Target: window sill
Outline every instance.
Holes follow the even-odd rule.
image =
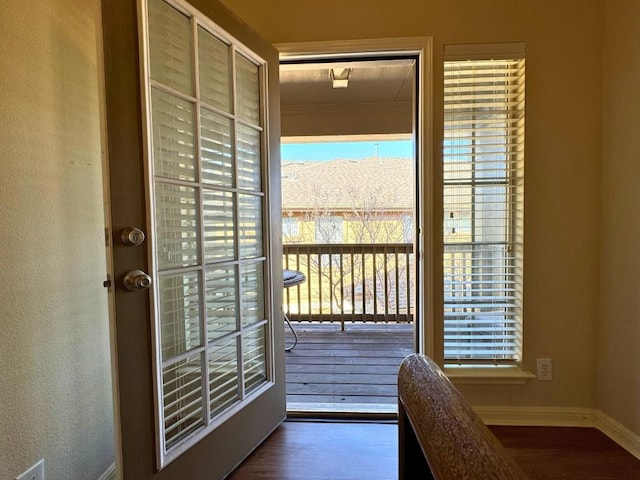
[[[454,366],[450,365],[444,367],[443,371],[453,384],[523,384],[528,380],[537,378],[535,374],[531,372],[522,370],[521,368],[513,366],[497,367],[484,367]]]

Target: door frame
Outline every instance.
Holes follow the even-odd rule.
[[[415,185],[416,232],[414,243],[416,260],[416,285],[415,344],[417,352],[432,357],[437,353],[435,339],[442,337],[434,330],[436,326],[435,277],[435,266],[436,227],[434,206],[439,204],[434,197],[435,193],[433,149],[433,83],[432,79],[433,45],[433,37],[402,37],[396,38],[285,43],[275,44],[280,53],[280,61],[316,61],[325,62],[334,59],[357,58],[374,60],[378,57],[392,58],[396,56],[414,56],[417,60],[416,76],[417,80],[417,97],[414,128],[416,171]]]

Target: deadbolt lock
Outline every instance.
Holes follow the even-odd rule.
[[[145,236],[144,232],[140,229],[136,227],[128,227],[122,231],[121,235],[121,239],[124,244],[128,246],[138,246],[142,244],[145,240]]]
[[[140,270],[134,270],[127,273],[124,278],[123,281],[124,286],[126,289],[131,291],[144,290],[148,289],[152,283],[152,279],[149,275],[144,272]]]

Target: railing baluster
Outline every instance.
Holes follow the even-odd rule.
[[[311,273],[312,275],[311,260],[311,250],[309,246],[307,253],[307,267],[308,271],[307,278],[307,305],[309,318],[311,318],[313,313],[312,310],[312,291],[311,286],[312,280]]]
[[[301,319],[302,309],[301,310],[302,305],[301,300],[301,286],[299,283],[296,287],[297,300],[298,312],[298,321],[302,320]],[[299,249],[296,249],[296,268],[299,272],[300,270],[300,253]]]
[[[332,322],[334,321],[334,313],[333,308],[334,300],[333,277],[333,253],[328,253],[327,257],[329,260],[329,274],[328,278],[329,290],[329,321]]]
[[[412,268],[410,262],[410,252],[408,249],[405,254],[406,278],[406,321],[409,322],[411,321],[411,286],[410,281]]]
[[[340,275],[340,317],[341,329],[343,332],[345,328],[344,311],[344,266],[343,264],[344,254],[340,253],[339,261],[340,269],[339,273]]]
[[[400,316],[400,291],[399,284],[400,274],[399,255],[397,251],[394,253],[395,271],[395,288],[394,292],[395,296],[395,320],[398,324]]]
[[[387,248],[386,245],[383,249],[384,269],[384,288],[383,297],[385,310],[384,308],[384,314],[385,322],[388,322],[389,306],[389,300],[390,300],[388,284],[388,259]]]
[[[323,298],[322,291],[322,254],[318,252],[317,256],[318,262],[318,281],[319,303],[319,313],[320,321],[322,321],[323,311],[322,296]]]
[[[362,253],[362,266],[361,264],[362,272],[362,280],[361,278],[362,286],[362,321],[366,322],[367,306],[367,265],[365,262],[364,255],[364,250]]]
[[[378,312],[377,291],[377,254],[374,248],[373,259],[372,258],[373,271],[373,276],[372,274],[373,282],[373,311],[374,317],[377,317]]]
[[[351,320],[354,321],[356,312],[355,313],[356,308],[355,299],[355,289],[356,284],[355,279],[355,267],[353,249],[351,245],[350,250],[350,257],[351,279]]]
[[[347,321],[376,322],[413,322],[413,311],[411,285],[414,271],[411,266],[413,255],[413,244],[346,244],[300,245],[284,245],[283,266],[289,269],[294,268],[305,273],[307,278],[306,287],[302,285],[286,291],[284,298],[288,309],[297,303],[297,321],[340,322],[341,331],[345,329]],[[402,294],[406,296],[406,304],[404,308],[400,306]],[[356,292],[360,288],[362,302],[358,303]],[[346,312],[346,303],[350,300],[350,312]],[[349,298],[345,294],[345,288],[351,290]],[[322,300],[328,300],[328,311]],[[357,305],[361,306],[361,312],[357,313]],[[405,269],[404,275],[400,272],[401,267]],[[324,290],[325,285],[329,289],[327,294]],[[303,299],[303,292],[308,297]]]
[[[290,319],[289,304],[290,306],[290,295],[289,288],[284,288],[284,293],[286,300],[285,302],[287,306],[287,312],[286,312]],[[285,269],[289,269],[289,255],[285,255],[285,266],[284,264]],[[283,308],[284,310],[284,306],[283,304]]]

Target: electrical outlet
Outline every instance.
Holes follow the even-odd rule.
[[[44,471],[44,459],[41,459],[34,465],[20,475],[15,478],[15,480],[45,480]]]
[[[552,381],[552,362],[551,358],[537,358],[537,379],[540,381]]]

